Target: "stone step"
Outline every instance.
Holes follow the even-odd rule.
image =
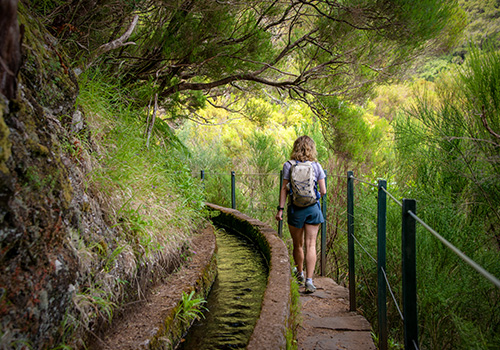
[[[316,292],[311,294],[305,294],[303,286],[299,289],[302,314],[302,321],[298,331],[298,349],[317,350],[334,350],[338,349],[347,350],[376,350],[371,334],[371,327],[368,321],[361,315],[356,312],[349,312],[348,290],[344,287],[338,285],[331,278],[321,277],[314,277],[314,283],[317,288]]]

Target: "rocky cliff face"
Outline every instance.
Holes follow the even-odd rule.
[[[78,92],[78,84],[73,72],[67,65],[63,53],[56,40],[21,8],[18,18],[25,30],[22,45],[22,57],[14,91],[10,88],[3,89],[0,97],[0,349],[23,348],[49,349],[62,342],[78,346],[74,330],[79,327],[81,332],[95,327],[97,312],[89,312],[91,307],[77,300],[100,268],[89,249],[84,249],[91,239],[111,240],[117,231],[108,226],[99,202],[94,200],[86,176],[91,170],[90,154],[92,147],[81,147],[82,138],[92,145],[91,139],[75,104]],[[7,41],[0,37],[0,53],[4,54],[3,46]],[[135,273],[133,263],[128,275]],[[8,14],[0,9],[0,18]],[[121,262],[127,260],[125,251]],[[1,35],[9,34],[0,30]],[[64,338],[71,335],[70,340]]]
[[[8,99],[3,95],[0,113],[0,141],[2,148],[0,203],[0,265],[2,272],[0,276],[0,311],[3,345],[20,347],[21,342],[49,348],[57,336],[57,330],[70,304],[77,277],[78,265],[77,257],[68,239],[71,225],[81,208],[74,202],[75,194],[73,166],[64,149],[64,142],[71,142],[70,127],[64,122],[73,112],[78,87],[69,70],[65,70],[54,45],[47,36],[32,25],[35,21],[31,18],[24,17],[26,31],[23,46],[22,68],[18,76],[17,94]]]

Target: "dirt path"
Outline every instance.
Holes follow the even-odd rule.
[[[173,310],[181,300],[183,291],[187,293],[195,287],[213,256],[216,244],[212,228],[210,227],[193,239],[192,248],[195,252],[190,263],[181,267],[178,271],[172,274],[165,283],[154,288],[145,301],[138,303],[124,312],[124,316],[114,321],[113,325],[103,338],[92,345],[91,349],[111,349],[115,350],[136,349],[148,349],[151,341],[163,336],[161,332],[166,326],[165,321],[171,317]],[[162,341],[166,344],[170,342],[166,337]]]
[[[341,350],[375,350],[376,348],[370,334],[371,326],[365,318],[355,312],[349,312],[348,290],[336,284],[332,279],[324,277],[314,277],[314,283],[317,288],[316,292],[312,294],[305,294],[303,286],[299,289],[302,314],[302,321],[298,331],[298,349],[317,350]]]

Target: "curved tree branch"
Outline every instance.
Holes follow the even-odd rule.
[[[482,106],[481,120],[482,120],[483,125],[491,135],[498,139],[500,139],[500,135],[493,131],[489,125],[486,119],[485,108],[485,106]]]
[[[135,15],[129,27],[123,35],[119,38],[115,40],[100,46],[95,52],[92,57],[88,66],[87,67],[91,65],[94,60],[101,55],[107,52],[123,46],[130,45],[135,45],[135,42],[125,42],[131,35],[137,24],[139,17],[138,15]]]
[[[208,83],[192,83],[182,82],[171,87],[167,89],[162,92],[161,96],[164,97],[168,96],[174,93],[189,90],[209,90],[216,87],[232,83],[238,81],[249,81],[261,83],[265,85],[279,88],[283,88],[297,85],[298,83],[296,80],[292,81],[286,81],[278,82],[265,79],[253,74],[237,74],[215,81]]]

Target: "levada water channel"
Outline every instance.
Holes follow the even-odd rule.
[[[219,229],[216,235],[218,250],[218,273],[205,305],[209,311],[204,312],[205,317],[194,323],[184,340],[177,349],[187,350],[202,349],[245,349],[253,330],[261,309],[262,298],[266,287],[268,272],[266,261],[256,246],[246,238],[235,233],[229,233]]]

